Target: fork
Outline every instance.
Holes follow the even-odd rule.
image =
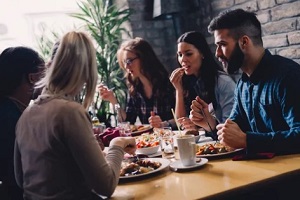
[[[203,115],[205,121],[209,127],[211,133],[213,133],[214,132],[210,124],[204,111],[202,107],[200,110],[202,115]],[[216,143],[215,144],[219,142],[217,138],[215,139]]]

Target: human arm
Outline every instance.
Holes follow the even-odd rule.
[[[162,123],[163,123],[159,115],[155,115],[154,111],[149,112],[151,113],[151,115],[148,120],[150,125],[155,128],[159,128],[162,127]]]
[[[190,114],[190,118],[191,120],[194,124],[203,128],[207,131],[210,132],[214,131],[217,124],[217,122],[215,118],[210,113],[208,108],[208,104],[204,101],[198,96],[197,96],[195,100],[192,101],[191,109]],[[205,117],[206,115],[206,119]],[[212,129],[214,130],[211,130]]]
[[[239,81],[234,104],[230,119],[238,124],[241,130],[247,134],[247,153],[265,152],[284,153],[291,153],[299,152],[300,140],[300,107],[299,103],[300,99],[299,89],[300,91],[299,78],[300,74],[299,69],[299,65],[292,70],[288,72],[282,70],[276,73],[276,68],[268,73],[269,79],[266,79],[262,82],[257,84],[247,85],[247,82]],[[258,99],[249,105],[248,91],[250,91],[253,97],[252,99]],[[274,61],[275,63],[279,63],[278,61]]]
[[[119,142],[112,140],[106,158],[104,156],[94,136],[88,115],[81,106],[72,104],[69,108],[67,106],[62,110],[64,114],[60,121],[61,121],[60,129],[63,129],[64,137],[68,147],[89,186],[98,194],[110,197],[117,186],[121,164],[124,154],[124,150],[132,154],[131,148],[127,151],[127,145],[135,147],[135,142],[131,141],[135,138],[120,138],[123,140]],[[72,126],[70,126],[70,122],[72,122]]]
[[[126,114],[125,110],[121,108],[116,97],[115,96],[113,91],[103,84],[100,84],[98,87],[99,93],[102,99],[102,100],[109,101],[117,111],[119,116],[118,115],[119,119],[117,120],[121,121],[125,121],[123,120],[126,119]]]
[[[177,68],[172,72],[170,77],[170,81],[173,85],[175,89],[175,97],[176,101],[175,106],[175,113],[178,118],[187,116],[185,108],[184,100],[184,96],[183,94],[184,92],[182,82],[182,78],[184,74],[184,69],[182,68]]]
[[[182,118],[178,118],[178,121],[181,127],[186,130],[198,130],[198,127],[187,117],[180,117]]]
[[[244,133],[236,123],[229,119],[227,119],[224,124],[218,124],[216,127],[218,131],[217,130],[218,139],[220,142],[220,143],[235,149],[242,148],[246,148],[246,133]]]

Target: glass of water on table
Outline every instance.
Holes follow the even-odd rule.
[[[162,129],[161,127],[160,134],[161,148],[164,154],[164,157],[167,158],[173,158],[175,157],[174,140],[173,138],[174,134],[171,127],[163,127]]]
[[[124,137],[132,136],[131,135],[131,133],[130,122],[119,122],[118,124],[118,128],[120,132],[120,135]]]

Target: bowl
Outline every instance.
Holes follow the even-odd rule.
[[[159,145],[151,147],[149,147],[137,148],[136,151],[137,154],[142,154],[149,155],[157,153],[159,148]]]

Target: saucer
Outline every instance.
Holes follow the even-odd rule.
[[[162,152],[163,151],[159,150],[157,152],[153,154],[149,154],[148,157],[151,158],[155,157],[162,156]]]
[[[208,162],[208,159],[204,158],[201,158],[200,162],[196,162],[196,164],[195,165],[187,166],[183,166],[180,160],[175,161],[170,164],[170,168],[174,170],[175,171],[185,169],[192,169],[197,168],[204,165]]]

